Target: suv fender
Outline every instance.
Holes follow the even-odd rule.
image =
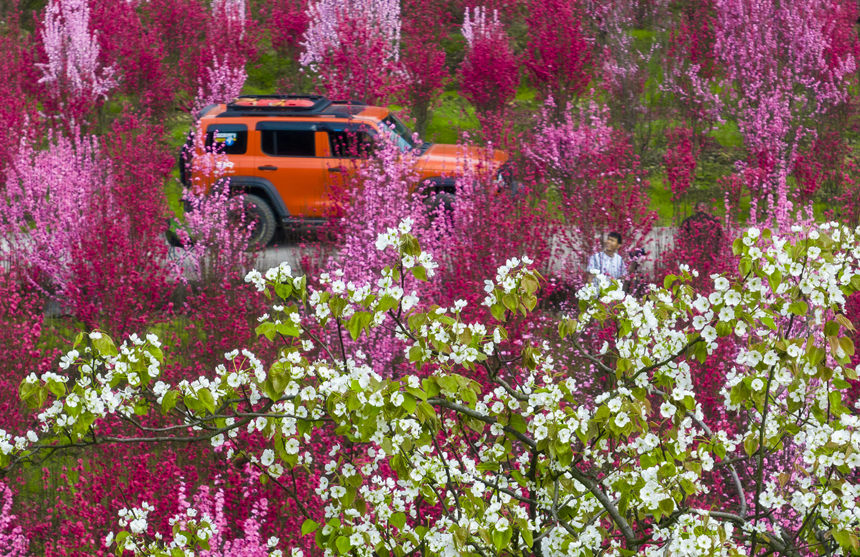
[[[231,192],[237,193],[239,192],[256,195],[266,201],[274,212],[279,221],[283,221],[289,218],[289,213],[281,197],[272,183],[264,178],[244,176],[230,177],[230,186]]]

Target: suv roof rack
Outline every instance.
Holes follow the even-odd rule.
[[[315,115],[321,113],[333,104],[328,98],[318,95],[242,95],[226,105],[226,111],[218,116],[237,116],[264,113],[271,115],[291,116],[296,115]]]

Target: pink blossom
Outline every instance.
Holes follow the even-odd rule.
[[[41,35],[48,62],[36,65],[42,70],[43,75],[39,82],[47,84],[54,95],[70,94],[76,97],[106,97],[107,92],[117,85],[114,75],[115,71],[113,67],[103,67],[99,61],[100,50],[97,39],[97,33],[89,30],[90,10],[87,0],[49,0],[44,13]]]
[[[214,0],[211,7],[210,36],[220,38],[209,43],[209,60],[199,77],[198,89],[193,110],[195,112],[208,104],[229,102],[239,96],[247,78],[245,67],[248,53],[236,48],[223,48],[226,37],[228,44],[241,44],[249,39],[246,36],[246,11],[245,0]]]
[[[17,517],[11,512],[12,504],[12,491],[4,482],[0,486],[0,491],[2,498],[2,510],[0,510],[0,547],[3,551],[3,555],[7,557],[26,557],[29,543],[20,526],[15,524]]]
[[[397,89],[402,77],[398,66],[401,25],[399,0],[318,0],[309,2],[307,12],[309,23],[301,43],[304,49],[299,58],[300,64],[319,75],[328,94],[338,98],[354,98],[371,101],[385,98]]]
[[[843,51],[841,58],[834,58],[834,51],[831,47],[833,22],[819,2],[812,0],[781,2],[774,0],[716,0],[717,26],[715,51],[732,84],[733,108],[750,160],[740,164],[741,168],[753,163],[767,172],[766,180],[758,196],[766,205],[767,224],[784,229],[789,226],[792,207],[789,197],[787,178],[802,139],[816,136],[810,120],[846,99],[845,77],[855,70],[855,59],[848,53]]]
[[[233,61],[221,58],[217,54],[213,54],[209,66],[204,69],[204,76],[202,82],[199,86],[195,102],[194,112],[209,104],[230,102],[240,95],[247,77],[247,73],[243,64],[237,64]]]

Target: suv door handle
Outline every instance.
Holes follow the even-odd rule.
[[[339,166],[335,167],[329,167],[328,170],[330,172],[344,172],[345,170],[346,169],[342,166]]]
[[[269,165],[263,165],[265,166],[260,166],[259,165],[258,170],[265,171],[273,171],[278,169],[278,167],[277,166]]]

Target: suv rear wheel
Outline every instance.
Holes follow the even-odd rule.
[[[431,192],[424,200],[425,209],[430,220],[434,220],[437,216],[442,215],[446,219],[451,219],[455,200],[455,194],[444,191],[438,191],[436,192]]]
[[[273,211],[267,202],[262,198],[256,195],[250,194],[245,194],[243,201],[245,221],[251,223],[251,232],[248,243],[251,248],[262,248],[268,245],[274,237],[277,227],[277,221]]]

